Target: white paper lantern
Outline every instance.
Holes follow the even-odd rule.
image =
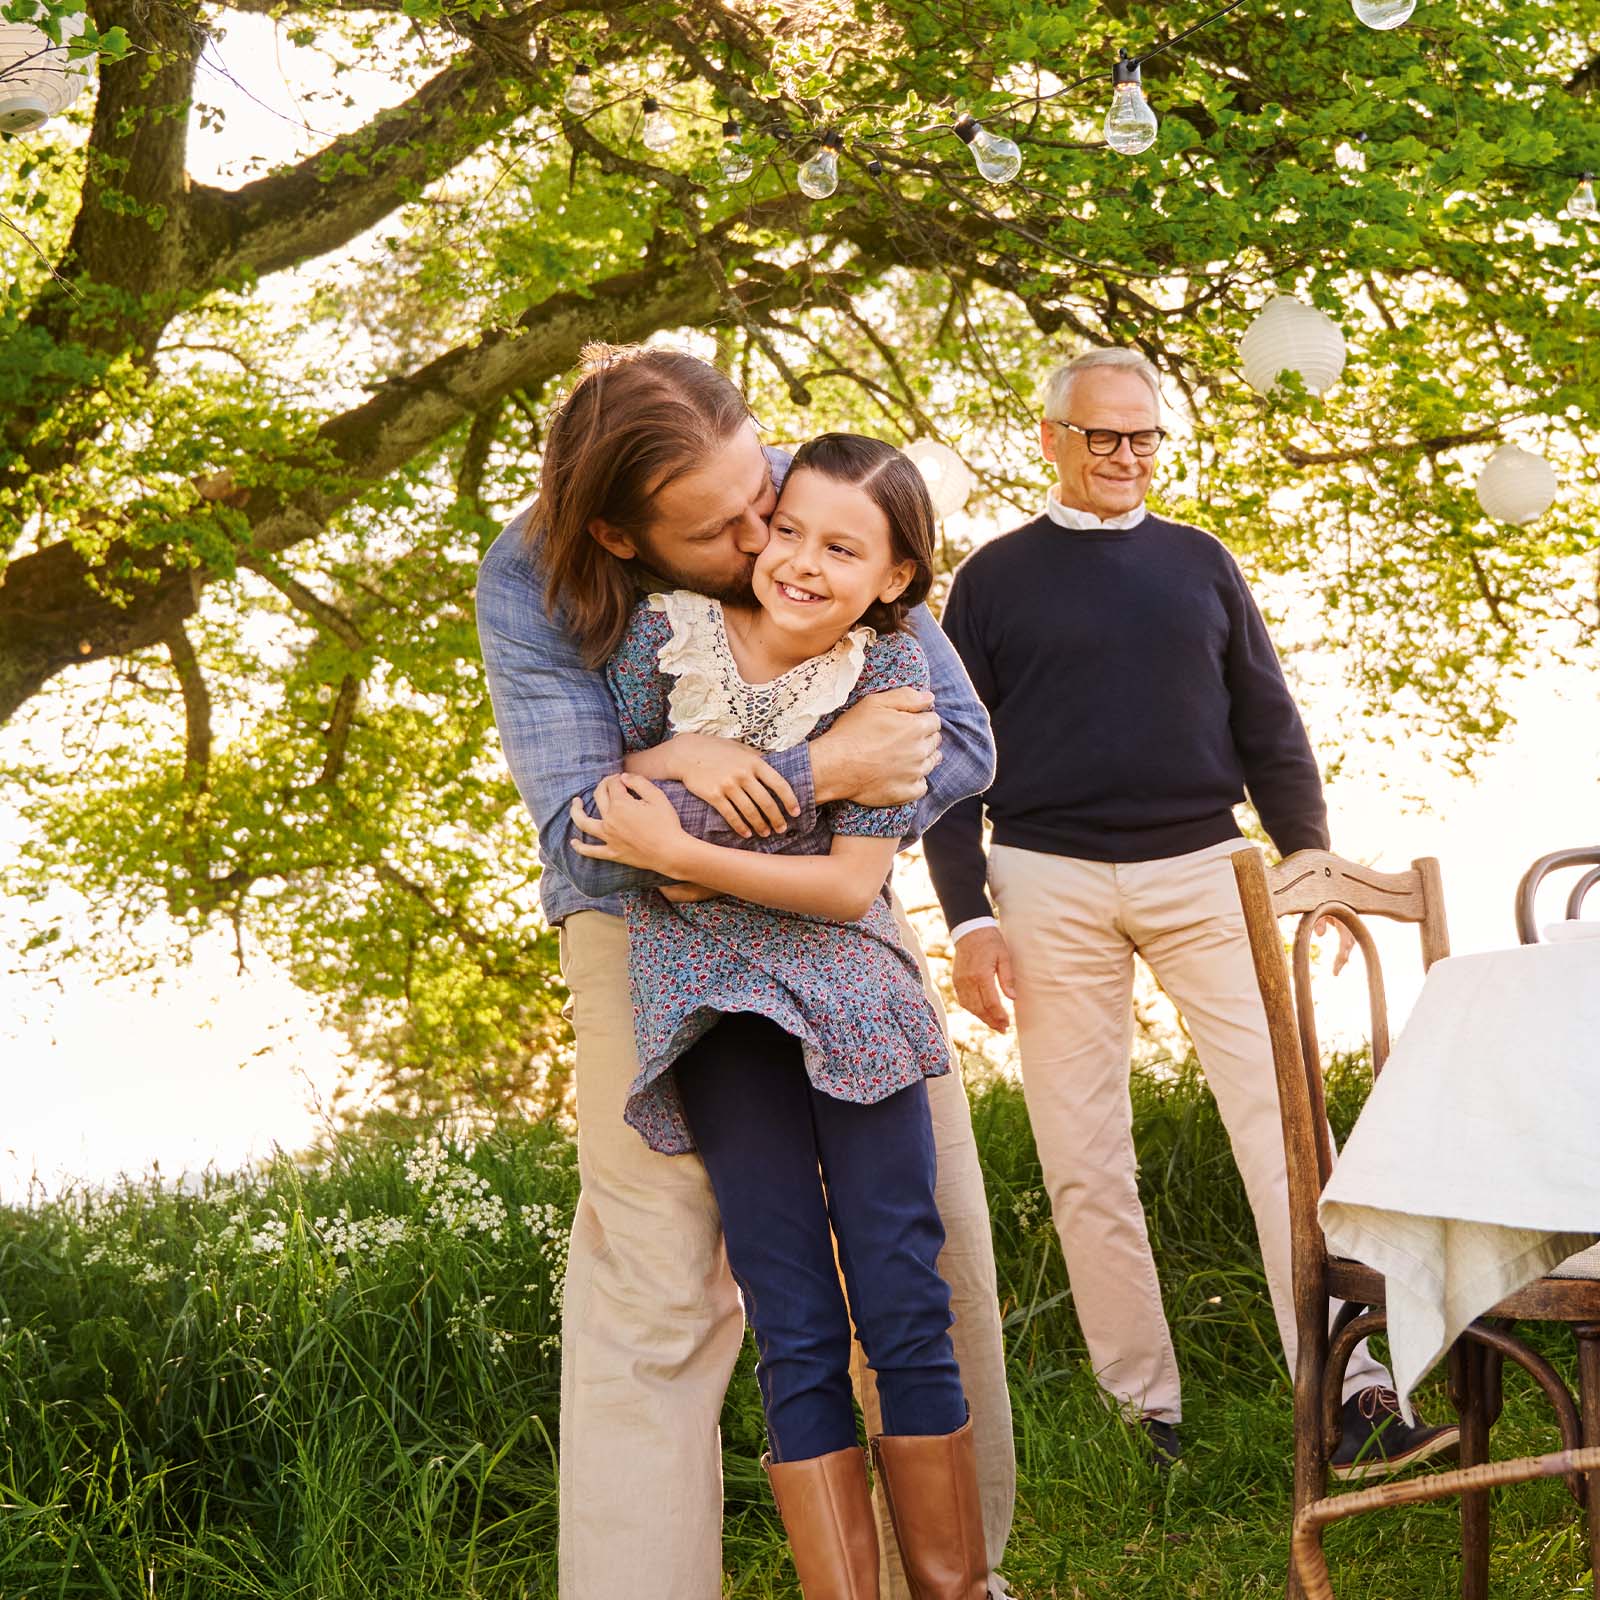
[[[32,131],[71,106],[89,84],[90,58],[68,63],[68,44],[83,31],[85,18],[81,12],[61,18],[62,43],[56,46],[42,30],[28,23],[0,21],[0,132],[21,133]]]
[[[1508,443],[1496,450],[1485,465],[1475,487],[1483,511],[1496,520],[1516,525],[1527,524],[1539,518],[1550,508],[1558,493],[1558,481],[1554,470],[1547,459]]]
[[[971,493],[973,482],[971,471],[955,450],[935,440],[921,438],[907,446],[905,452],[922,474],[927,485],[935,514],[940,519],[953,515],[963,508]]]
[[[1308,392],[1321,395],[1337,380],[1347,357],[1344,337],[1337,324],[1323,312],[1291,296],[1277,296],[1257,315],[1240,344],[1240,355],[1247,382],[1262,395],[1269,394],[1284,370],[1297,372]]]

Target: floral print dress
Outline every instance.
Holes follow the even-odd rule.
[[[729,897],[676,906],[652,889],[626,895],[634,1019],[640,1067],[626,1103],[625,1118],[655,1150],[672,1155],[693,1150],[671,1066],[726,1013],[762,1014],[801,1042],[807,1075],[818,1090],[838,1099],[869,1104],[949,1068],[949,1048],[914,961],[900,940],[886,885],[864,918],[847,923],[776,911]],[[641,600],[606,671],[629,752],[650,748],[676,733],[698,732],[738,739],[764,751],[780,751],[827,730],[840,713],[865,695],[897,687],[927,688],[930,676],[922,649],[909,633],[879,636],[867,626],[854,629],[831,650],[762,685],[750,685],[740,675],[727,639],[721,603],[687,590]],[[824,855],[836,833],[901,838],[914,827],[915,806],[873,808],[840,801],[820,808],[817,830],[748,841],[748,848]]]

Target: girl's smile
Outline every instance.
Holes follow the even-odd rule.
[[[911,579],[913,564],[896,560],[887,515],[861,486],[837,481],[821,472],[800,468],[790,473],[771,521],[769,541],[757,559],[751,581],[761,610],[752,621],[770,651],[797,661],[826,650],[860,621],[875,603],[896,599]]]

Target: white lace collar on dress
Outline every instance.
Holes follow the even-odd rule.
[[[805,741],[823,716],[844,704],[860,677],[867,649],[877,638],[875,630],[862,624],[852,629],[829,652],[803,662],[768,683],[751,684],[742,678],[729,644],[721,603],[691,590],[650,594],[648,605],[668,618],[672,635],[659,653],[659,667],[674,680],[669,696],[669,720],[675,733],[695,732],[735,739],[765,751],[787,750]]]

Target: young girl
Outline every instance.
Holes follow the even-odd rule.
[[[886,885],[898,842],[912,824],[915,807],[870,808],[846,801],[823,808],[824,833],[753,840],[745,850],[692,839],[651,779],[680,776],[670,735],[714,734],[773,752],[819,734],[863,694],[928,683],[926,659],[901,622],[932,583],[933,516],[921,475],[901,453],[881,441],[830,433],[796,454],[752,578],[755,606],[729,606],[688,591],[653,595],[637,607],[608,671],[629,753],[624,771],[597,791],[598,823],[574,809],[585,854],[651,868],[693,889],[629,895],[630,963],[640,1068],[625,1114],[655,1150],[702,1155],[721,1211],[729,1258],[755,1335],[770,1451],[766,1462],[806,1600],[858,1600],[878,1594],[878,1549],[849,1383],[850,1317],[876,1375],[885,1433],[871,1442],[912,1591],[917,1600],[983,1600],[988,1575],[970,1425],[949,1335],[949,1293],[935,1266],[944,1236],[934,1202],[934,1150],[924,1079],[950,1070],[948,1048],[914,961],[899,939]]]

